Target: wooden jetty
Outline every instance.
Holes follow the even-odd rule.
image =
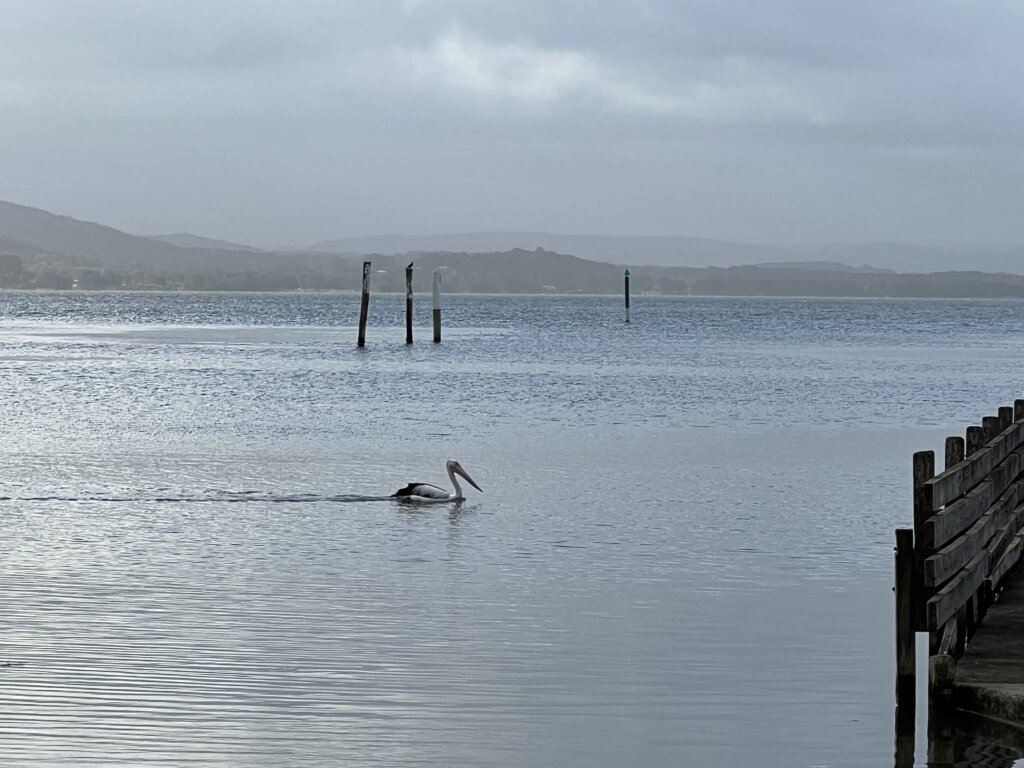
[[[1024,398],[966,430],[966,436],[946,439],[943,472],[936,474],[933,451],[915,453],[913,463],[914,528],[896,530],[896,626],[898,707],[913,709],[916,664],[915,632],[929,633],[929,703],[1024,726],[1024,580],[1013,576],[1024,549]]]

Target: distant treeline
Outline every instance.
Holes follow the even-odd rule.
[[[975,272],[942,272],[926,274],[905,274],[814,268],[789,265],[718,268],[631,267],[631,290],[636,294],[711,296],[766,296],[936,298],[1024,298],[1024,276]],[[306,291],[359,290],[363,258],[338,257],[319,266],[298,261],[263,268],[156,270],[140,266],[110,266],[72,257],[39,256],[25,259],[13,254],[0,253],[0,288],[64,290]],[[415,264],[414,289],[419,292],[429,291],[432,271],[440,269],[445,293],[558,293],[619,294],[623,286],[623,268],[545,251],[515,250],[501,253],[432,253],[367,257],[372,263],[371,287],[375,291],[404,292],[404,266],[412,259]]]

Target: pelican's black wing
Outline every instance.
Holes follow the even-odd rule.
[[[397,491],[391,496],[396,497],[411,497],[413,496],[425,498],[448,498],[449,492],[436,486],[424,483],[411,483]]]

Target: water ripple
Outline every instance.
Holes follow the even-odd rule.
[[[353,346],[358,301],[352,296],[61,294],[6,292],[0,298],[4,424],[0,486],[0,764],[17,768],[94,766],[694,765],[866,765],[891,759],[891,530],[909,520],[909,456],[1011,399],[1019,386],[1021,312],[1002,302],[638,301],[632,329],[622,328],[618,301],[594,298],[446,299],[446,342],[405,346],[400,297],[374,297],[368,349]],[[460,505],[410,509],[385,495],[411,480],[444,483],[444,459],[459,458],[485,490]],[[419,302],[416,332],[429,329],[429,305]]]

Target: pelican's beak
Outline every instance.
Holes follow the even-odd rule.
[[[460,464],[453,468],[453,469],[471,485],[477,490],[482,493],[482,489],[481,489],[462,467]]]

